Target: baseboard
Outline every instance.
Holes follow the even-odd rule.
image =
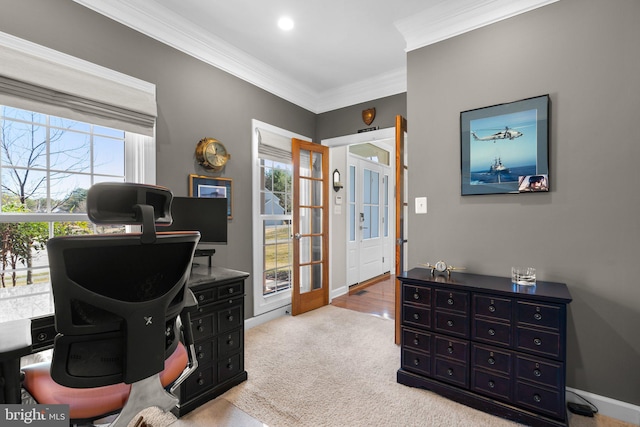
[[[247,330],[264,323],[282,316],[289,315],[291,312],[291,304],[287,305],[279,308],[248,319],[245,319],[244,324],[244,329]]]
[[[640,426],[640,406],[631,404],[577,389],[566,387],[566,390],[572,392],[566,394],[567,402],[573,402],[584,403],[572,393],[575,393],[586,399],[597,407],[600,414],[629,423]]]
[[[343,286],[336,289],[331,289],[330,294],[330,300],[334,300],[333,299],[346,294],[349,292],[349,286]]]

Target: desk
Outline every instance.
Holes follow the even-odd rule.
[[[199,305],[192,314],[192,322],[200,366],[180,388],[180,416],[245,380],[248,376],[244,370],[243,342],[244,338],[244,281],[250,274],[224,268],[199,265],[193,267],[188,284],[198,300]],[[0,404],[9,403],[20,403],[20,358],[27,355],[51,348],[56,334],[54,316],[50,315],[31,319],[24,319],[0,324]],[[230,349],[224,349],[226,340],[225,334],[231,336],[231,344],[226,344]]]

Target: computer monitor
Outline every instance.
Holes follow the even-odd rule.
[[[195,230],[200,232],[201,236],[198,246],[201,250],[211,244],[218,245],[227,243],[227,198],[221,198],[173,197],[171,206],[171,210],[173,222],[170,226],[159,228],[158,231],[191,231]]]

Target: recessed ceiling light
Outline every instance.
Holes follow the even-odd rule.
[[[278,27],[284,31],[289,31],[293,29],[294,27],[294,23],[292,19],[288,17],[284,16],[286,17],[281,17],[278,22]]]

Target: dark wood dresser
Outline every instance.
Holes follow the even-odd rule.
[[[431,275],[431,269],[415,268],[398,277],[402,284],[402,313],[401,367],[397,373],[397,381],[405,385],[427,389],[479,410],[532,426],[567,426],[567,416],[565,400],[567,304],[572,300],[566,284],[538,281],[534,287],[513,286],[510,278],[453,272],[449,278],[446,274]]]
[[[196,371],[190,375],[180,387],[179,392],[180,401],[177,411],[177,416],[182,416],[247,379],[247,374],[244,368],[244,298],[245,294],[244,281],[249,274],[243,272],[217,267],[197,266],[193,268],[189,282],[189,286],[198,301],[198,307],[191,313],[192,327],[196,350],[196,355],[199,365]]]

